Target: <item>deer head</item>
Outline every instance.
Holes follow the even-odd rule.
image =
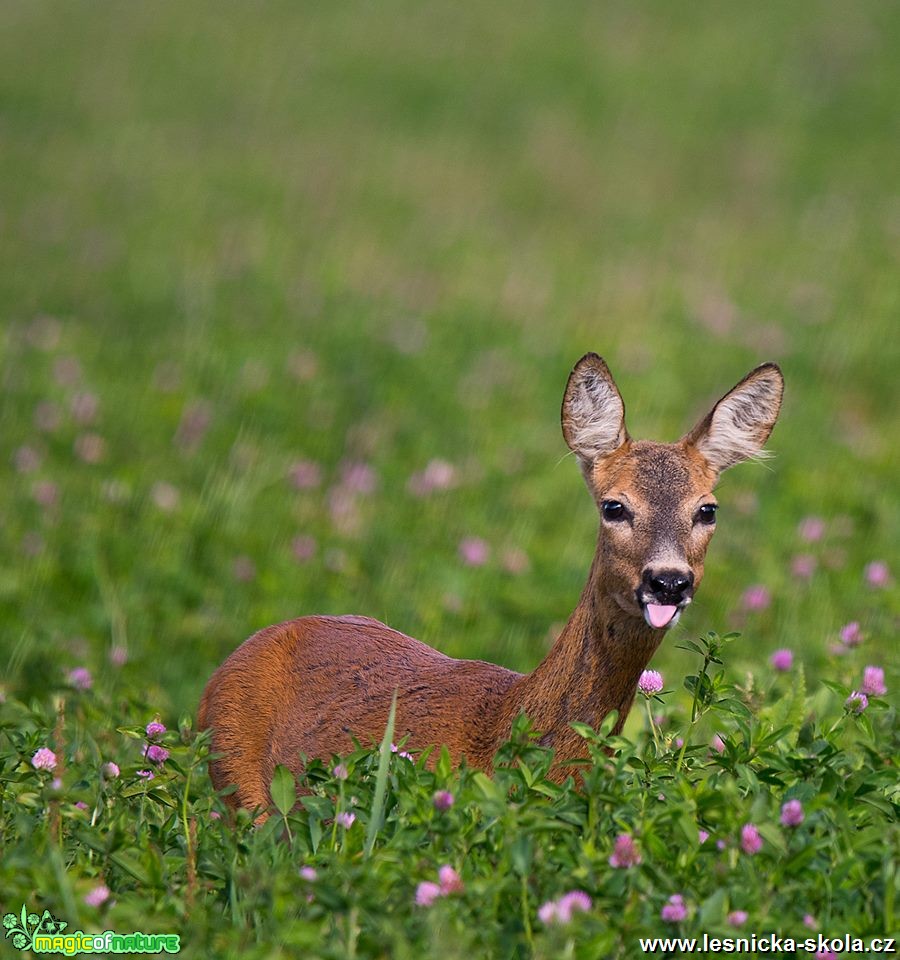
[[[716,525],[716,500],[712,493],[721,472],[742,460],[760,456],[779,413],[784,383],[778,366],[770,362],[755,368],[717,403],[683,439],[671,444],[632,440],[626,429],[622,397],[604,360],[590,352],[579,361],[570,375],[562,404],[562,428],[566,442],[576,456],[601,516],[597,551],[598,589],[624,612],[660,630],[674,625],[702,580],[705,554]]]

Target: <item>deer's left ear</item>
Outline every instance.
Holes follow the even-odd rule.
[[[753,370],[718,402],[709,413],[682,440],[697,449],[717,472],[749,458],[763,456],[763,447],[772,431],[780,410],[784,385],[782,373],[775,363],[765,363]]]

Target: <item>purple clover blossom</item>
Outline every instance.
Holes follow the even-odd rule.
[[[785,648],[774,651],[770,658],[770,663],[773,668],[780,672],[785,672],[790,670],[793,665],[794,654],[790,649]]]
[[[866,694],[860,691],[854,690],[848,697],[844,705],[844,709],[848,712],[856,714],[861,714],[868,706],[868,698]]]
[[[791,563],[791,571],[794,577],[798,579],[805,580],[811,579],[816,569],[817,563],[815,556],[807,554],[800,554],[793,557]]]
[[[415,496],[424,497],[436,490],[448,490],[456,484],[456,468],[448,462],[440,459],[433,459],[426,466],[422,472],[413,474],[409,479],[407,486],[408,491]]]
[[[719,734],[715,734],[710,742],[710,746],[718,753],[723,753],[725,750],[725,743]]]
[[[854,647],[859,645],[863,641],[860,625],[857,621],[851,621],[841,628],[840,635],[841,642],[847,647]]]
[[[137,776],[138,776],[148,781],[155,779],[155,773],[151,770],[136,770]]]
[[[341,486],[355,494],[370,494],[375,491],[378,481],[376,473],[370,465],[362,462],[347,462],[342,465],[340,482]]]
[[[96,395],[87,391],[77,393],[73,396],[70,402],[70,411],[76,423],[83,425],[89,425],[95,420],[99,407],[99,401]]]
[[[114,779],[120,777],[120,767],[114,762],[111,761],[104,764],[101,769],[102,776],[106,779]]]
[[[886,563],[882,561],[874,561],[866,566],[865,571],[865,578],[870,587],[877,588],[883,588],[889,585],[891,578],[889,569]]]
[[[345,829],[349,829],[352,826],[356,819],[356,815],[348,811],[343,811],[337,814],[336,821],[338,825]]]
[[[740,927],[744,925],[748,918],[748,912],[741,910],[735,910],[730,913],[727,918],[727,922],[734,927]]]
[[[439,868],[438,878],[442,895],[448,895],[452,893],[458,893],[464,891],[464,886],[461,878],[457,871],[450,865],[444,865]]]
[[[157,508],[167,513],[174,511],[177,508],[180,501],[180,492],[175,486],[169,483],[160,481],[154,484],[150,491],[150,497]]]
[[[35,484],[32,490],[32,494],[35,501],[41,506],[47,508],[55,506],[58,500],[59,491],[57,485],[48,481],[42,481]]]
[[[57,765],[57,758],[54,752],[48,748],[42,747],[36,751],[31,760],[32,766],[37,770],[48,770],[52,771]]]
[[[783,826],[788,827],[795,827],[800,825],[805,819],[805,814],[801,802],[795,798],[784,803],[781,809],[780,821]]]
[[[146,758],[159,765],[163,764],[169,758],[170,754],[166,748],[156,744],[151,744],[146,747],[143,754]]]
[[[63,356],[55,360],[53,366],[53,373],[54,379],[58,385],[65,387],[74,387],[81,379],[82,373],[80,364],[77,358],[72,356]]]
[[[304,563],[312,559],[315,554],[317,547],[316,539],[311,536],[307,535],[298,535],[291,540],[291,551],[294,558],[298,563]]]
[[[110,895],[110,891],[106,885],[100,884],[92,889],[84,896],[83,900],[85,904],[91,907],[99,907],[109,899]]]
[[[342,763],[340,763],[333,768],[332,773],[335,778],[342,781],[347,779],[350,774],[346,765]]]
[[[798,526],[798,533],[801,539],[807,542],[817,542],[821,540],[825,532],[826,527],[825,522],[821,517],[815,516],[809,516],[802,519]]]
[[[863,682],[859,691],[865,695],[881,697],[885,695],[887,691],[884,680],[884,670],[877,666],[870,665],[865,668]]]
[[[184,451],[188,453],[194,453],[202,442],[212,422],[212,410],[208,402],[204,400],[198,400],[187,404],[184,408],[174,439],[176,444]]]
[[[416,891],[415,901],[418,906],[430,907],[437,898],[463,892],[464,885],[458,872],[451,865],[442,865],[438,873],[439,882],[424,881],[419,884]]]
[[[620,834],[616,839],[613,852],[608,861],[613,868],[628,868],[638,865],[643,861],[637,848],[633,837],[629,834]]]
[[[455,801],[453,794],[446,790],[441,790],[434,793],[432,800],[434,808],[440,812],[445,812],[451,808]]]
[[[579,890],[573,890],[563,895],[557,902],[558,919],[562,923],[569,923],[574,912],[589,912],[592,906],[592,901],[589,895],[583,891]]]
[[[750,855],[756,855],[762,847],[763,841],[756,826],[752,823],[748,823],[743,826],[741,830],[741,847],[745,854]]]
[[[80,435],[76,438],[73,447],[75,454],[85,463],[94,465],[100,463],[106,456],[106,440],[98,434],[90,432]]]
[[[126,648],[117,645],[111,648],[109,652],[109,659],[112,664],[117,667],[121,667],[124,666],[128,659],[128,652]]]
[[[704,844],[710,835],[707,830],[699,829],[698,832],[698,842],[700,845]]]
[[[71,670],[68,675],[68,681],[70,685],[79,690],[85,691],[91,688],[93,684],[93,679],[89,670],[84,667],[78,667]]]
[[[557,903],[551,900],[542,904],[538,911],[538,918],[545,926],[558,921],[558,910]]]
[[[441,889],[439,884],[431,881],[422,881],[417,887],[415,897],[415,902],[417,906],[427,907],[431,906],[434,901],[442,895]]]
[[[771,603],[771,594],[767,587],[760,584],[756,584],[747,588],[742,596],[742,605],[746,611],[761,611],[767,609]]]
[[[33,416],[33,420],[36,427],[43,432],[53,432],[57,430],[61,424],[62,416],[60,408],[56,404],[42,400],[35,408]]]
[[[644,670],[641,674],[638,683],[638,690],[646,697],[650,697],[661,692],[664,686],[663,676],[660,672],[653,670]]]
[[[153,739],[158,737],[166,733],[167,729],[164,724],[163,724],[157,720],[155,720],[147,724],[146,729],[146,734],[148,738]]]
[[[476,537],[466,537],[460,542],[458,550],[461,559],[465,565],[475,567],[485,565],[489,559],[490,553],[490,547],[484,539]]]
[[[235,580],[242,583],[248,583],[253,581],[256,577],[256,567],[251,558],[245,555],[241,555],[234,558],[232,565],[232,574]]]
[[[41,458],[39,453],[34,448],[26,446],[21,446],[15,452],[13,460],[16,468],[19,473],[27,473],[32,472],[40,466],[41,462]]]
[[[322,477],[322,472],[319,464],[309,460],[298,460],[291,465],[288,472],[289,481],[295,489],[300,490],[313,489],[321,485]]]
[[[683,898],[680,894],[673,894],[662,908],[660,913],[661,919],[667,922],[677,923],[686,919],[688,911]]]
[[[312,866],[302,866],[299,871],[301,878],[308,882],[315,882],[317,879],[317,872]]]
[[[544,925],[557,924],[568,924],[572,919],[574,912],[589,912],[592,906],[592,900],[588,894],[580,890],[573,890],[563,895],[556,900],[547,901],[538,909],[538,918]]]
[[[296,380],[303,383],[308,382],[316,376],[319,368],[319,362],[316,354],[308,350],[298,350],[289,355],[286,364],[287,372]]]

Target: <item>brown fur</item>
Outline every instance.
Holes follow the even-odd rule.
[[[610,498],[627,503],[634,517],[630,524],[601,522],[595,556],[579,602],[546,659],[527,676],[481,661],[455,660],[375,620],[363,617],[304,617],[262,630],[233,652],[208,683],[200,705],[199,726],[213,730],[212,748],[222,756],[209,766],[215,788],[238,784],[231,803],[248,808],[269,806],[269,785],[276,763],[300,773],[300,754],[325,758],[351,749],[351,733],[363,742],[376,742],[383,734],[392,697],[397,690],[396,738],[407,736],[413,750],[445,743],[452,757],[488,771],[517,714],[525,711],[561,761],[585,755],[584,742],[569,726],[575,720],[597,726],[611,710],[618,710],[620,730],[634,698],[638,679],[665,634],[645,623],[637,595],[642,573],[655,563],[692,572],[694,590],[702,578],[704,557],[713,528],[695,521],[698,504],[709,501],[719,472],[711,464],[717,449],[711,414],[677,444],[631,441],[624,426],[624,407],[606,364],[595,355],[587,354],[571,374],[563,405],[563,435],[578,457],[597,505]],[[780,371],[767,364],[744,379],[723,401],[748,385],[748,402],[770,404],[752,419],[753,443],[765,442],[781,401],[759,386],[758,374],[781,385]],[[568,771],[560,764],[553,773],[560,780]],[[734,426],[729,424],[729,451],[733,446]]]

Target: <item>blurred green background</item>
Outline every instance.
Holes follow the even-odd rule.
[[[559,403],[570,367],[588,349],[606,356],[624,394],[632,435],[674,440],[750,367],[770,358],[783,364],[788,390],[769,465],[743,464],[722,479],[720,523],[698,600],[654,660],[674,687],[690,664],[676,638],[738,627],[745,635],[732,654],[748,672],[785,646],[823,677],[848,669],[831,649],[846,622],[860,622],[868,663],[884,663],[896,623],[897,461],[900,7],[885,2],[641,3],[244,3],[36,3],[0,5],[0,472],[0,671],[8,689],[49,690],[77,665],[125,691],[140,683],[161,710],[193,711],[209,672],[252,630],[312,611],[369,613],[450,653],[531,669],[576,602],[593,553],[597,515],[559,433]]]

